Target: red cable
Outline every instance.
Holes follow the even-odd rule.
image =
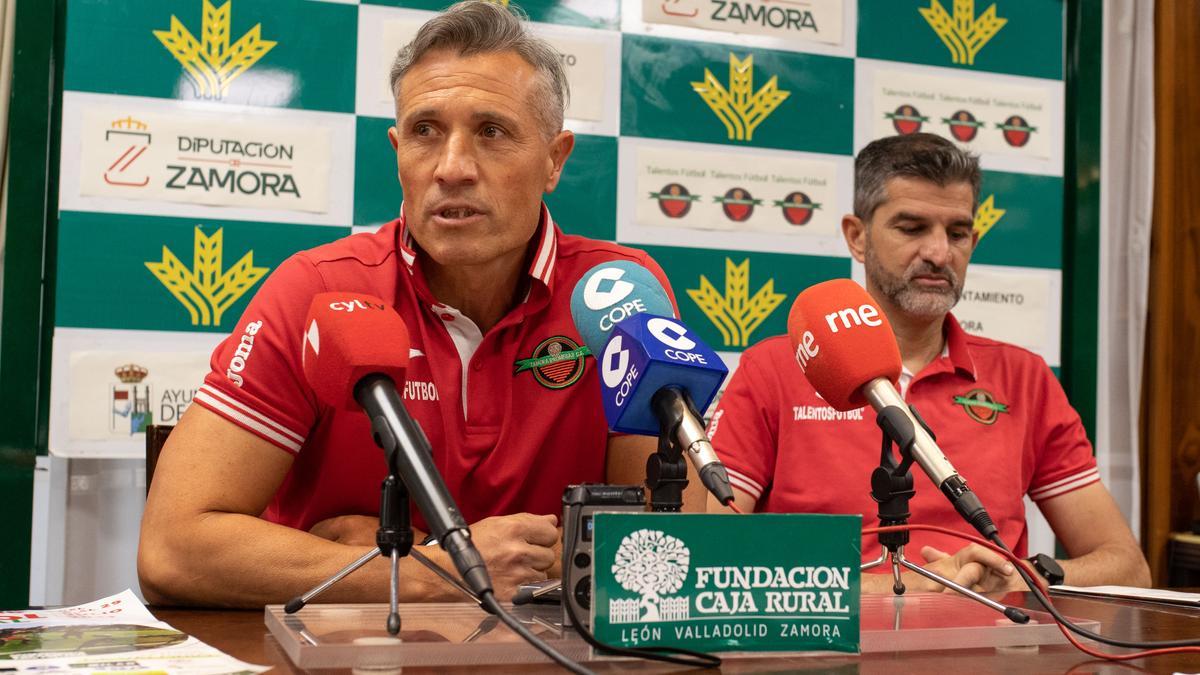
[[[1081,643],[1062,623],[1055,619],[1057,626],[1071,644],[1084,653],[1095,658],[1113,661],[1126,661],[1135,659],[1168,654],[1200,653],[1200,647],[1174,647],[1133,652],[1126,654],[1111,654],[1095,650]],[[915,530],[935,532],[953,536],[984,546],[1004,556],[1018,566],[1023,562],[1011,552],[1000,547],[991,542],[976,536],[937,526],[918,524],[910,524],[884,527],[863,528],[862,532],[864,535]],[[1040,579],[1035,579],[1041,587],[1048,603],[1052,604],[1046,588]]]

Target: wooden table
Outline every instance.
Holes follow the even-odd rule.
[[[1012,650],[1001,653],[991,649],[930,652],[875,653],[858,656],[830,656],[728,660],[722,672],[790,671],[809,672],[880,673],[884,674],[922,672],[949,675],[981,675],[992,673],[1067,673],[1200,672],[1200,655],[1172,655],[1121,663],[1097,662],[1068,644],[1028,650]],[[274,666],[277,672],[298,672],[265,627],[262,610],[192,610],[151,607],[156,617],[242,660],[258,664]],[[1055,596],[1056,605],[1068,616],[1099,620],[1104,635],[1118,638],[1156,640],[1200,638],[1200,611],[1163,605],[1125,601],[1105,601]],[[612,663],[591,663],[588,667],[598,672],[614,672],[632,669],[629,662]],[[520,666],[521,675],[563,672],[548,664]],[[479,668],[405,668],[403,672],[472,672]],[[647,672],[665,672],[682,668],[647,662],[636,667]],[[1025,607],[1038,608],[1031,595],[1025,594]],[[1006,600],[1011,603],[1019,596],[1009,595]]]

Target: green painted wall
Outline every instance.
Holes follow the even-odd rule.
[[[13,82],[9,124],[10,169],[7,177],[8,207],[6,224],[3,299],[0,308],[0,410],[4,410],[0,430],[0,494],[4,494],[4,517],[8,524],[0,541],[0,608],[16,608],[28,605],[33,473],[36,455],[47,451],[47,415],[49,396],[49,354],[53,292],[53,267],[44,264],[52,259],[55,242],[50,224],[57,200],[56,183],[46,177],[57,175],[56,144],[61,93],[60,63],[53,55],[62,53],[62,22],[65,0],[47,0],[40,2],[18,2],[16,9]]]

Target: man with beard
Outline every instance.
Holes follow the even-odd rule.
[[[1026,556],[1027,532],[1023,499],[1026,495],[1040,507],[1070,558],[1058,562],[1043,553],[1030,560],[1030,568],[1052,583],[1150,585],[1149,569],[1120,511],[1100,480],[1091,447],[1079,418],[1043,359],[1019,347],[967,334],[949,312],[961,296],[969,259],[979,238],[972,226],[982,180],[977,159],[936,135],[914,134],[880,139],[866,146],[856,158],[854,212],[843,217],[843,232],[852,256],[866,267],[866,288],[887,316],[896,335],[903,364],[899,390],[935,431],[939,445],[987,506],[1004,540],[1021,556]],[[878,465],[881,433],[869,408],[839,413],[822,401],[802,374],[786,336],[771,337],[745,352],[710,422],[709,435],[728,470],[740,511],[862,514],[867,524],[876,520],[877,506],[869,496],[871,471]],[[963,585],[984,591],[1021,590],[1024,581],[999,554],[949,535],[913,531],[907,550],[921,555],[929,568]],[[942,526],[975,534],[923,473],[916,471],[910,523]],[[864,591],[890,592],[890,569],[880,566],[881,574],[864,575]],[[939,591],[941,586],[907,571],[904,582],[913,590]],[[878,559],[880,543],[869,537],[863,541],[863,561]],[[723,508],[710,498],[709,511]]]

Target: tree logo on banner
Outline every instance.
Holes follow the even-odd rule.
[[[228,270],[222,270],[223,229],[218,229],[212,236],[206,236],[198,225],[194,231],[194,265],[190,270],[167,246],[163,245],[162,262],[144,262],[146,266],[154,275],[188,311],[192,325],[219,326],[224,312],[270,270],[266,267],[255,267],[253,263],[253,250],[249,251]]]
[[[278,43],[261,39],[261,24],[256,24],[234,43],[230,45],[231,21],[231,0],[216,8],[209,0],[203,0],[202,13],[202,37],[199,42],[175,15],[171,15],[170,30],[156,30],[152,32],[170,53],[179,61],[200,98],[219,99],[227,95],[230,84],[238,77],[252,67]]]
[[[749,291],[750,283],[750,262],[748,258],[740,264],[734,264],[731,259],[726,258],[725,295],[720,294],[704,275],[700,275],[700,289],[687,289],[689,296],[719,330],[726,347],[747,347],[751,334],[782,304],[787,295],[774,293],[774,280],[769,278],[751,298]]]
[[[947,47],[955,64],[973,65],[977,54],[1006,24],[1008,19],[996,16],[996,3],[991,4],[979,17],[975,15],[975,0],[953,0],[953,17],[948,13],[938,0],[930,0],[930,7],[917,9],[930,26]]]
[[[1007,210],[996,208],[994,203],[995,195],[989,195],[977,208],[974,220],[973,229],[978,235],[978,240],[981,240],[1004,215]]]
[[[773,76],[757,91],[753,91],[753,54],[740,59],[730,52],[729,57],[729,85],[728,89],[706,68],[704,72],[704,82],[691,82],[692,88],[705,102],[725,126],[730,140],[750,141],[756,129],[791,93],[778,87],[778,76]]]
[[[609,599],[609,622],[614,623],[658,622],[687,620],[691,614],[687,597],[662,597],[679,591],[687,577],[690,565],[690,550],[680,539],[657,530],[640,529],[624,537],[615,555],[612,570],[615,580],[627,591],[641,595],[640,599]]]

